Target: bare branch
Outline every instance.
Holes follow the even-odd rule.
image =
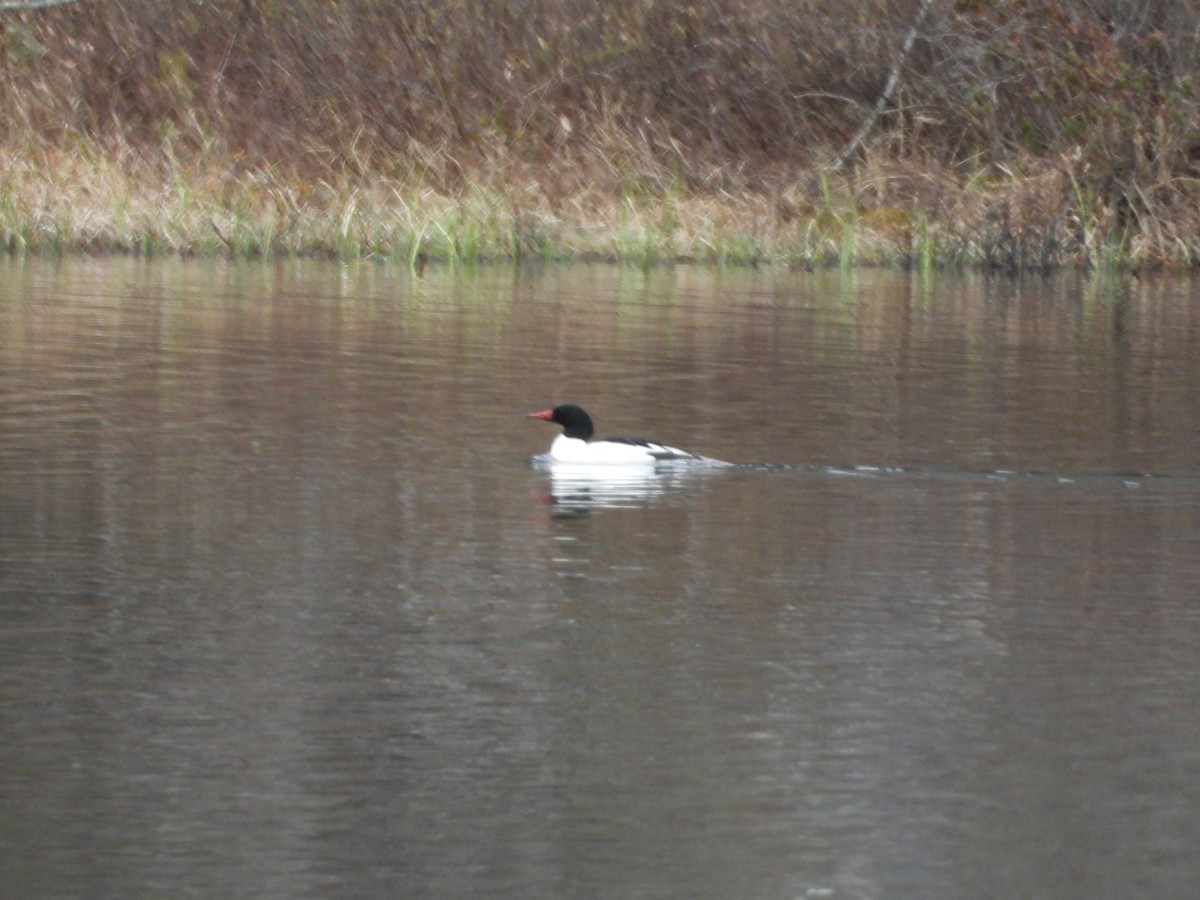
[[[849,143],[830,165],[831,170],[839,170],[858,149],[868,135],[872,131],[898,85],[901,71],[905,65],[925,17],[932,8],[934,0],[921,0],[921,6],[906,37],[898,58],[890,73],[883,90],[877,99],[872,112]]]
[[[25,10],[30,10],[46,8],[80,1],[78,0],[0,0],[0,11]]]

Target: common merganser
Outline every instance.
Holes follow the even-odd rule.
[[[594,426],[588,413],[575,404],[564,404],[544,411],[530,413],[525,417],[551,422],[563,426],[564,431],[553,440],[548,456],[551,462],[578,465],[608,465],[627,466],[652,465],[663,462],[697,462],[721,465],[720,461],[696,455],[665,444],[630,437],[616,437],[593,441]]]

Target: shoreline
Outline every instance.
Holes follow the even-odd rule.
[[[420,178],[367,174],[312,181],[259,168],[239,168],[234,159],[197,165],[133,164],[98,152],[21,154],[0,151],[6,177],[0,188],[0,246],[9,255],[109,254],[227,258],[304,257],[347,259],[381,257],[414,267],[430,263],[466,264],[531,260],[605,262],[644,266],[683,263],[735,266],[780,265],[795,268],[888,267],[1009,272],[1195,270],[1200,259],[1200,238],[1186,223],[1154,222],[1154,229],[1136,228],[1097,200],[1083,206],[1065,169],[1030,160],[1023,174],[956,176],[954,172],[882,165],[840,173],[812,170],[780,180],[780,189],[684,193],[666,174],[637,184],[586,184],[581,174],[567,172],[574,187],[555,191],[526,172],[512,179],[504,166],[464,177],[465,185],[449,191]]]
[[[91,3],[11,4],[0,18],[8,42],[0,58],[0,249],[10,253],[128,253],[142,255],[384,257],[412,265],[534,259],[844,268],[870,266],[1011,271],[1190,271],[1200,267],[1200,56],[1192,9],[1160,3],[1126,23],[1084,0],[1045,4],[940,4],[919,0],[868,8],[823,0],[799,5],[756,0],[565,4],[557,0],[392,4],[240,2],[165,9],[155,2]]]

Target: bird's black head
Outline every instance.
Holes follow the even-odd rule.
[[[563,426],[564,432],[568,437],[586,440],[590,439],[594,433],[593,423],[586,411],[574,404],[563,404],[541,412],[527,414],[527,418],[534,418],[555,423]]]

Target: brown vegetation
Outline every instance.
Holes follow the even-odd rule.
[[[1200,3],[1189,0],[794,0],[407,0],[236,0],[169,4],[151,0],[84,1],[0,15],[0,237],[10,249],[89,247],[137,250],[370,253],[471,258],[533,254],[817,263],[828,260],[1037,268],[1066,264],[1195,266],[1200,259]],[[891,77],[896,85],[876,121],[871,116]],[[845,167],[832,165],[852,145]]]

